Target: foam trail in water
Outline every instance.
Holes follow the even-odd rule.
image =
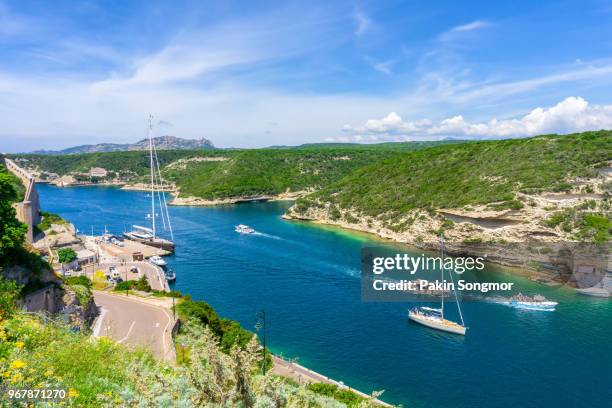
[[[274,235],[269,234],[256,231],[251,234],[265,237],[273,239],[281,240],[285,240],[284,238]]]

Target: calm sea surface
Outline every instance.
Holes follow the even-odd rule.
[[[374,243],[366,236],[280,219],[289,203],[255,203],[211,208],[170,207],[177,252],[167,259],[177,274],[176,289],[208,302],[223,316],[237,320],[248,329],[253,330],[255,312],[264,308],[268,318],[268,344],[274,352],[298,360],[301,364],[363,391],[384,390],[383,399],[409,407],[609,407],[612,402],[612,301],[577,295],[570,290],[548,288],[508,274],[500,268],[488,266],[491,280],[512,280],[524,293],[540,293],[560,303],[554,313],[522,311],[492,303],[466,302],[462,307],[469,330],[465,338],[433,331],[407,322],[408,303],[361,303],[359,274],[361,245]],[[100,187],[60,188],[38,185],[43,209],[60,214],[85,234],[101,234],[105,228],[114,233],[120,233],[132,224],[148,225],[145,219],[150,203],[146,193]],[[239,222],[252,226],[259,234],[241,236],[233,231]]]

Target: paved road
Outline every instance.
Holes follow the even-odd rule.
[[[104,336],[114,339],[118,343],[135,346],[143,345],[150,349],[157,358],[171,360],[175,358],[174,348],[171,333],[174,321],[170,312],[161,307],[149,304],[145,301],[123,295],[116,295],[94,290],[95,303],[101,308],[101,313],[94,325],[93,332],[94,337]]]

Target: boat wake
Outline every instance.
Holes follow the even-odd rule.
[[[268,238],[279,240],[284,240],[284,238],[274,235],[269,234],[256,231],[251,234],[253,235],[262,236]]]
[[[509,297],[496,296],[484,298],[488,301],[505,306],[511,307],[516,309],[540,311],[545,311],[550,312],[554,311],[558,303],[556,302],[550,301],[542,297],[537,295],[534,297],[529,297],[518,294],[520,295]]]

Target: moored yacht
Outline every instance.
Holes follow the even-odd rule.
[[[173,252],[175,248],[173,240],[173,233],[166,201],[164,185],[156,150],[153,140],[152,133],[153,129],[152,120],[152,115],[149,118],[149,130],[148,134],[149,142],[149,157],[150,167],[151,189],[150,197],[151,199],[151,212],[145,217],[151,221],[151,228],[134,225],[132,231],[122,234],[127,238],[141,243],[150,246]],[[162,238],[158,236],[158,232],[159,222],[157,221],[156,204],[156,200],[160,211],[161,225],[165,231],[168,231],[171,239]]]
[[[164,259],[158,255],[154,255],[149,258],[149,262],[150,262],[155,265],[160,266],[162,267],[166,265],[166,263]]]
[[[124,237],[133,241],[139,242],[144,244],[150,246],[162,249],[169,251],[174,251],[175,246],[174,242],[166,239],[155,236],[152,229],[145,227],[134,225],[132,227],[132,231],[123,233]]]

